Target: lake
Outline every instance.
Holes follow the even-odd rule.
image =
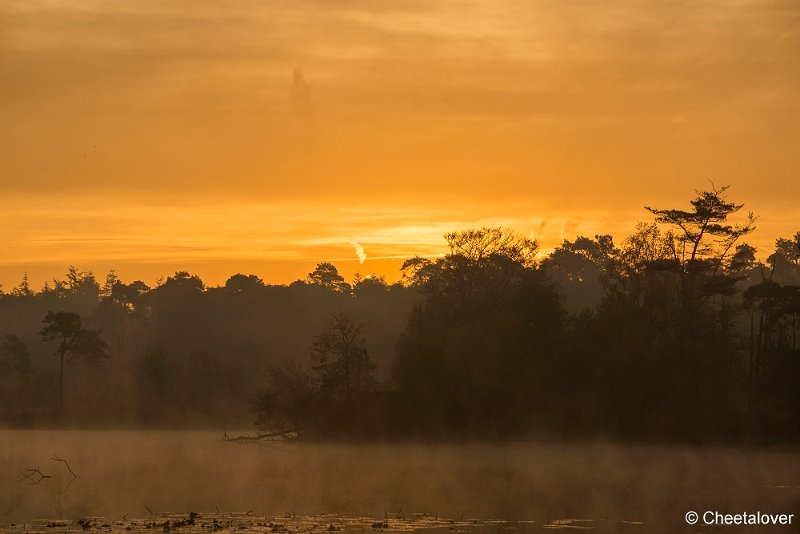
[[[0,530],[15,531],[38,529],[49,531],[169,529],[185,531],[217,529],[296,533],[347,531],[451,531],[483,533],[516,530],[525,532],[564,528],[588,528],[611,532],[659,532],[692,531],[683,518],[688,511],[800,513],[800,453],[795,450],[641,445],[520,443],[492,444],[330,444],[286,442],[233,443],[221,440],[221,432],[90,431],[0,431]],[[767,527],[772,531],[797,532],[797,526]],[[740,525],[735,532],[758,531]],[[92,518],[90,523],[77,524],[79,518]]]

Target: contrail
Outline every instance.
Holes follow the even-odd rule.
[[[366,254],[363,247],[358,243],[354,241],[350,241],[350,244],[354,247],[356,255],[359,257],[359,264],[363,264],[367,258]]]

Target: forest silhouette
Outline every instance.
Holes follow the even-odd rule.
[[[779,240],[763,261],[746,241],[757,220],[728,198],[727,186],[698,192],[686,209],[647,207],[654,220],[637,224],[630,235],[617,243],[611,235],[579,236],[542,255],[536,241],[499,227],[446,233],[447,254],[437,258],[412,257],[403,264],[401,282],[389,284],[380,276],[358,276],[348,284],[332,263],[322,262],[306,278],[287,285],[270,285],[255,275],[235,274],[221,287],[207,287],[199,277],[180,271],[151,287],[140,281],[122,282],[112,270],[101,283],[92,273],[70,267],[66,276],[34,291],[26,279],[0,296],[0,424],[11,427],[147,427],[239,429],[255,423],[256,437],[381,440],[524,439],[605,439],[706,442],[771,442],[800,440],[800,350],[796,341],[800,311],[800,233]]]

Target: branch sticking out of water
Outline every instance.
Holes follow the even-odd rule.
[[[223,436],[223,441],[243,442],[254,441],[269,439],[290,439],[296,437],[297,433],[297,429],[288,429],[275,432],[265,433],[260,433],[255,436],[248,436],[242,435],[235,437],[229,437],[226,432]]]
[[[39,484],[42,480],[52,478],[52,476],[43,474],[38,468],[27,468],[28,473],[26,474],[21,471],[18,473],[23,477],[19,480],[30,480],[34,484]],[[34,478],[37,474],[39,478]]]
[[[50,460],[61,462],[65,465],[67,469],[72,476],[72,479],[69,480],[63,490],[58,493],[65,493],[69,488],[72,483],[78,478],[76,473],[72,470],[66,459],[63,459],[55,455]]]

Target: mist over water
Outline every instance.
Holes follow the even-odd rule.
[[[223,442],[215,432],[98,431],[4,431],[0,433],[0,518],[4,523],[29,521],[36,518],[100,516],[111,518],[147,516],[148,511],[177,513],[202,512],[249,512],[263,516],[306,515],[333,513],[345,516],[401,517],[423,512],[441,518],[529,520],[539,524],[561,518],[640,522],[649,530],[684,526],[683,515],[689,510],[719,510],[725,513],[752,511],[795,513],[800,503],[800,466],[797,451],[592,444],[557,445],[530,443],[490,444],[324,444],[281,442],[250,444]],[[38,468],[52,478],[34,484],[18,475],[27,468]],[[67,460],[79,478],[66,487],[71,476],[63,465],[50,459],[55,455]]]

